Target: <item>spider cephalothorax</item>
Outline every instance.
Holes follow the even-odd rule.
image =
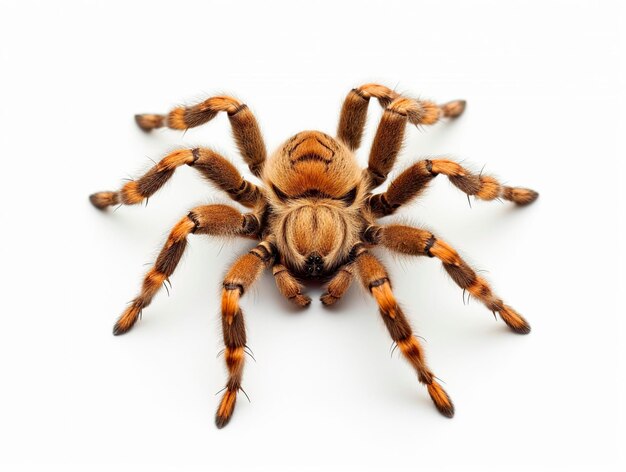
[[[309,306],[311,299],[303,293],[302,280],[316,278],[327,282],[326,291],[321,298],[322,304],[331,305],[342,297],[356,276],[375,299],[390,335],[426,387],[437,409],[448,417],[454,416],[453,404],[426,364],[421,347],[393,294],[387,271],[369,249],[380,247],[402,254],[437,258],[454,281],[501,318],[515,332],[526,335],[531,329],[522,317],[493,293],[488,283],[471,268],[451,246],[428,231],[399,224],[379,225],[377,219],[391,214],[420,195],[432,179],[441,173],[463,192],[483,200],[505,199],[520,205],[532,203],[539,194],[529,189],[504,186],[489,175],[472,173],[455,162],[445,159],[419,160],[396,177],[385,192],[373,193],[387,178],[401,149],[406,124],[431,125],[443,118],[455,118],[464,111],[465,101],[454,101],[441,105],[402,96],[382,85],[368,84],[350,91],[344,102],[336,139],[317,131],[304,131],[290,138],[266,160],[266,148],[255,118],[246,105],[229,96],[213,97],[195,106],[174,108],[168,115],[145,114],[136,116],[137,123],[145,132],[165,126],[182,131],[208,122],[220,111],[227,112],[238,147],[251,172],[263,182],[256,185],[244,179],[228,160],[208,148],[184,149],[170,153],[139,179],[126,183],[119,191],[94,193],[89,199],[99,209],[118,204],[137,204],[154,194],[173,174],[176,168],[185,164],[196,169],[206,178],[250,211],[243,214],[229,205],[207,205],[194,208],[175,225],[153,266],[145,276],[141,291],[117,321],[113,334],[120,335],[131,329],[160,288],[173,273],[186,247],[188,235],[240,236],[260,241],[258,245],[235,262],[224,278],[221,304],[224,351],[229,377],[216,416],[216,425],[221,428],[230,420],[242,381],[246,336],[240,298],[266,268],[271,268],[280,293],[299,306]],[[373,96],[385,108],[370,151],[367,169],[360,169],[354,155],[362,138],[369,101]]]

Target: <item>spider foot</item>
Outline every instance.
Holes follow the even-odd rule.
[[[124,334],[130,330],[134,325],[138,319],[141,313],[141,306],[137,304],[132,304],[127,308],[117,321],[113,329],[113,334],[116,336]]]
[[[531,328],[528,322],[520,315],[514,310],[510,307],[505,305],[501,311],[499,311],[500,316],[507,325],[513,331],[518,334],[527,334],[531,332]]]
[[[311,303],[312,300],[309,296],[301,294],[297,294],[295,297],[291,298],[291,301],[297,305],[304,308],[304,307],[308,307]]]
[[[119,203],[119,198],[117,192],[104,191],[106,192],[99,192],[92,194],[89,198],[92,205],[98,209],[103,210],[108,207]]]
[[[337,302],[339,298],[334,296],[327,292],[326,292],[320,297],[320,301],[326,306],[330,306]]]
[[[449,396],[437,382],[433,380],[431,384],[427,385],[428,392],[436,407],[441,414],[449,418],[453,418],[455,410],[454,406]]]
[[[466,100],[456,100],[452,101],[440,106],[443,112],[443,116],[449,118],[455,118],[461,115],[464,111],[466,107]]]
[[[220,429],[228,424],[232,416],[235,407],[237,391],[231,389],[227,389],[222,398],[215,417],[215,422],[216,426]]]
[[[135,114],[135,120],[140,129],[146,132],[150,132],[154,129],[164,127],[164,116],[156,114]]]
[[[534,202],[539,197],[539,193],[531,189],[515,187],[516,188],[505,188],[503,194],[504,198],[512,201],[519,206],[523,206],[528,205]]]

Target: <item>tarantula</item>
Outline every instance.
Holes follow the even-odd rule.
[[[481,200],[505,199],[520,205],[530,204],[538,197],[537,192],[524,188],[503,186],[492,176],[473,173],[451,160],[431,159],[418,161],[399,174],[385,192],[373,193],[387,178],[402,146],[406,124],[431,125],[443,118],[455,119],[465,110],[465,101],[457,100],[442,105],[406,97],[382,85],[367,84],[349,91],[342,108],[336,138],[318,131],[303,131],[290,138],[267,159],[265,144],[254,116],[245,104],[229,96],[215,96],[194,106],[174,108],[168,115],[142,114],[135,117],[138,127],[147,132],[164,126],[181,131],[207,123],[222,111],[227,113],[238,148],[250,170],[264,185],[258,185],[245,180],[231,163],[209,148],[182,149],[170,153],[139,179],[127,182],[118,192],[99,192],[90,196],[91,203],[100,210],[112,205],[129,205],[141,203],[163,186],[179,166],[188,165],[251,211],[244,213],[228,205],[215,204],[195,207],[174,226],[153,266],[145,276],[140,293],[129,305],[115,324],[113,332],[117,336],[130,330],[161,287],[173,273],[186,248],[188,235],[239,236],[260,241],[250,252],[237,259],[224,278],[221,302],[222,329],[228,378],[216,415],[216,424],[220,429],[230,421],[241,385],[246,346],[246,333],[240,299],[266,268],[271,268],[280,294],[302,308],[312,301],[303,291],[302,282],[312,279],[328,282],[320,302],[331,306],[343,296],[356,276],[375,300],[391,337],[425,386],[438,411],[449,418],[455,413],[453,403],[425,362],[423,350],[394,296],[389,275],[380,261],[369,250],[380,246],[403,255],[436,257],[457,285],[480,301],[517,333],[528,334],[531,328],[526,320],[494,294],[488,283],[469,266],[450,245],[426,230],[398,224],[380,225],[376,219],[391,214],[420,195],[437,175],[443,174],[460,190]],[[362,139],[369,101],[374,96],[384,109],[369,155],[368,168],[360,170],[354,154]]]

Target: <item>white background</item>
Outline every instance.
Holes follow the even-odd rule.
[[[623,255],[619,219],[624,212],[624,46],[617,1],[465,2],[257,2],[245,5],[228,2],[42,2],[2,0],[0,8],[0,195],[1,199],[0,460],[3,470],[229,471],[281,470],[418,470],[422,471],[615,470],[624,465],[624,358]],[[247,172],[236,153],[225,116],[183,135],[165,129],[148,136],[134,127],[135,112],[160,112],[225,91],[243,98],[257,115],[270,149],[302,128],[334,132],[341,102],[350,88],[372,80],[436,101],[467,98],[468,110],[457,122],[409,132],[399,169],[424,156],[448,155],[493,173],[509,184],[532,187],[542,194],[533,206],[516,210],[509,204],[474,202],[470,210],[465,196],[440,176],[425,197],[395,218],[425,224],[451,243],[492,282],[497,293],[529,319],[534,331],[527,337],[512,334],[475,300],[464,307],[460,293],[436,260],[383,258],[388,262],[397,294],[424,343],[432,369],[442,379],[458,410],[453,421],[439,415],[408,365],[388,352],[391,344],[373,301],[357,286],[331,311],[317,303],[321,287],[309,289],[316,303],[301,313],[280,297],[268,273],[243,300],[250,343],[258,362],[248,362],[243,383],[253,403],[241,396],[232,422],[223,430],[215,429],[213,418],[225,377],[218,317],[220,280],[229,264],[252,244],[194,237],[174,277],[171,297],[160,293],[131,334],[113,338],[112,323],[140,287],[140,280],[171,226],[194,205],[226,199],[185,167],[144,207],[124,207],[113,213],[97,212],[86,199],[91,192],[117,188],[124,177],[137,176],[171,149],[201,144],[216,147]],[[363,164],[380,109],[372,103],[366,145],[357,155]]]

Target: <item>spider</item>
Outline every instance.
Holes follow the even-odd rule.
[[[331,306],[344,295],[356,277],[375,300],[390,336],[424,385],[439,412],[448,417],[455,415],[453,403],[425,361],[423,350],[393,292],[389,274],[371,249],[381,247],[400,254],[437,258],[454,282],[495,313],[517,334],[530,333],[528,322],[493,292],[489,284],[464,261],[453,247],[427,230],[399,224],[381,225],[376,219],[393,214],[399,208],[419,197],[438,174],[444,175],[461,191],[482,200],[504,199],[525,206],[536,200],[538,193],[529,189],[502,185],[494,177],[474,173],[448,159],[419,160],[398,175],[384,192],[374,193],[375,189],[385,182],[401,149],[407,124],[432,125],[444,118],[453,119],[464,113],[465,101],[456,100],[441,105],[404,96],[382,85],[366,84],[350,91],[342,106],[336,139],[320,131],[303,131],[290,138],[266,160],[266,148],[256,120],[246,104],[230,96],[214,96],[194,106],[175,108],[166,115],[144,114],[134,116],[138,125],[145,133],[161,127],[183,130],[207,123],[220,112],[226,112],[239,150],[252,173],[262,181],[262,186],[245,180],[228,160],[209,148],[181,149],[168,154],[139,179],[127,182],[119,191],[98,192],[90,196],[91,203],[101,210],[113,205],[139,204],[160,189],[181,165],[190,166],[250,211],[244,214],[229,205],[217,204],[196,207],[175,224],[153,266],[145,276],[141,290],[116,322],[112,333],[118,336],[129,331],[156,294],[173,273],[186,248],[188,235],[237,236],[259,241],[257,246],[237,259],[224,278],[221,295],[221,318],[228,379],[216,413],[216,426],[222,429],[231,419],[241,386],[247,343],[240,299],[267,267],[271,268],[279,293],[300,307],[307,307],[312,300],[303,291],[303,282],[314,279],[327,283],[321,302]],[[359,168],[354,154],[361,142],[370,98],[376,98],[384,110],[370,151],[367,169]]]

